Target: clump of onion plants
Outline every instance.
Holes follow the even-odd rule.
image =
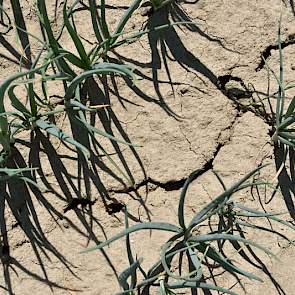
[[[87,106],[87,102],[81,98],[81,90],[88,79],[104,78],[110,75],[123,76],[135,83],[137,79],[131,67],[110,57],[109,53],[117,47],[136,41],[141,36],[149,32],[149,30],[126,32],[125,28],[133,13],[141,4],[142,0],[134,0],[119,20],[115,29],[111,31],[107,22],[105,1],[101,1],[99,7],[96,0],[89,0],[87,5],[76,0],[69,8],[65,0],[62,9],[63,23],[59,33],[55,33],[47,11],[47,5],[45,0],[37,0],[36,4],[43,40],[40,39],[16,25],[17,32],[31,36],[39,45],[38,51],[33,54],[34,59],[26,63],[30,69],[23,70],[26,48],[22,48],[24,52],[20,64],[20,71],[3,81],[0,87],[0,142],[2,149],[0,156],[0,163],[3,168],[7,160],[11,155],[11,147],[20,132],[27,130],[33,132],[37,129],[59,139],[66,144],[75,148],[79,155],[83,155],[88,162],[91,155],[89,147],[77,139],[73,126],[80,126],[85,132],[90,141],[96,141],[95,135],[105,136],[113,141],[133,146],[130,142],[116,138],[108,132],[97,128],[87,119],[89,113],[96,113],[100,107]],[[82,8],[88,12],[96,40],[91,49],[87,52],[75,23],[75,16],[79,4],[84,4]],[[52,106],[48,94],[52,80],[59,84],[63,91],[57,95],[62,99],[58,107]],[[54,119],[57,114],[64,114],[71,125],[72,134],[68,134],[56,124]],[[67,33],[75,47],[77,53],[67,50],[60,41],[61,36]],[[133,184],[129,178],[113,161],[102,146],[97,144],[101,151],[111,162],[129,184]],[[19,97],[14,89],[23,84],[26,90],[26,96]],[[6,112],[4,99],[8,98],[14,110]]]
[[[128,257],[130,266],[119,276],[119,281],[123,291],[116,294],[145,294],[152,287],[157,287],[161,295],[175,294],[172,290],[181,289],[188,289],[192,290],[203,289],[215,290],[229,294],[236,294],[234,291],[213,283],[206,277],[217,268],[235,276],[243,276],[253,280],[262,281],[259,277],[241,268],[234,263],[227,254],[226,246],[231,245],[235,250],[236,254],[242,253],[247,248],[254,247],[269,255],[274,256],[268,249],[245,237],[245,228],[253,228],[257,230],[275,232],[270,229],[255,225],[252,221],[258,218],[264,218],[278,222],[294,229],[293,225],[280,219],[276,215],[257,211],[235,202],[233,198],[235,193],[240,190],[265,183],[261,181],[254,182],[250,180],[262,167],[258,167],[229,188],[226,188],[223,182],[224,191],[195,214],[189,223],[185,223],[185,200],[189,185],[196,177],[200,171],[193,172],[186,181],[180,194],[178,209],[178,224],[174,224],[162,222],[143,222],[129,227],[126,212],[125,219],[126,229],[95,247],[85,250],[85,252],[101,249],[119,239],[125,237]],[[153,230],[170,232],[171,236],[161,247],[158,262],[145,271],[141,266],[142,258],[134,258],[130,244],[129,235],[136,231]],[[217,228],[207,227],[207,232],[200,228],[214,217],[217,222]],[[141,282],[137,279],[139,273],[145,278]],[[175,270],[175,262],[178,266],[178,271]],[[185,270],[185,261],[189,268]],[[145,242],[147,248],[149,243]]]
[[[76,1],[69,9],[65,0],[63,7],[63,24],[61,32],[56,36],[53,31],[52,24],[47,13],[46,0],[37,0],[36,5],[39,17],[41,29],[44,41],[17,26],[17,31],[29,35],[39,43],[39,50],[34,54],[35,58],[29,63],[30,68],[25,70],[22,68],[25,52],[20,61],[20,71],[4,80],[0,86],[0,142],[2,149],[0,156],[0,165],[4,169],[12,153],[12,147],[20,132],[27,130],[33,132],[37,129],[58,138],[65,143],[74,147],[88,162],[91,154],[89,148],[79,142],[74,134],[67,134],[55,123],[54,116],[62,113],[67,116],[71,125],[76,124],[83,128],[88,136],[93,139],[95,134],[105,136],[111,140],[130,145],[132,143],[121,140],[102,130],[97,128],[87,120],[87,113],[96,113],[98,108],[88,106],[81,100],[81,89],[85,81],[92,77],[102,77],[112,74],[124,76],[135,81],[135,76],[131,67],[127,65],[110,62],[107,57],[107,52],[117,45],[116,42],[123,32],[124,27],[134,11],[141,4],[138,0],[133,3],[119,21],[117,28],[110,34],[105,17],[105,4],[102,0],[99,12],[95,0],[89,1],[89,18],[92,22],[94,32],[98,42],[91,50],[87,52],[76,29],[74,22],[74,10],[80,1]],[[58,93],[62,100],[58,107],[51,107],[48,95],[48,89],[52,81],[59,81],[65,93]],[[64,30],[66,30],[74,44],[78,54],[74,54],[63,47],[59,40]],[[16,94],[15,87],[25,85],[26,95],[21,97]],[[111,159],[102,147],[98,145],[102,151],[123,175],[129,181],[125,174]],[[8,112],[5,106],[5,99],[8,99],[13,110]],[[17,175],[16,171],[5,170],[10,175]],[[121,39],[119,44],[123,44],[129,40]]]

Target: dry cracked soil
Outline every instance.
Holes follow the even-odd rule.
[[[178,21],[183,19],[192,20],[190,24],[175,26],[163,31],[155,31],[143,36],[136,42],[119,47],[113,54],[118,59],[131,65],[141,73],[144,79],[138,79],[134,85],[127,85],[123,79],[116,77],[116,82],[110,80],[108,91],[92,80],[87,81],[93,103],[110,104],[108,111],[100,108],[98,125],[140,146],[134,149],[121,145],[115,145],[102,137],[100,141],[115,162],[136,185],[131,186],[112,168],[105,156],[100,154],[92,175],[85,175],[75,153],[60,143],[41,134],[30,146],[16,145],[19,158],[26,159],[32,158],[41,169],[36,178],[44,188],[42,192],[28,189],[24,183],[11,182],[5,187],[1,186],[1,211],[2,241],[6,235],[10,257],[2,250],[1,294],[65,294],[105,295],[114,294],[120,290],[116,275],[129,266],[124,239],[107,246],[104,253],[97,251],[81,254],[81,250],[94,245],[124,229],[124,211],[110,214],[110,204],[119,203],[127,205],[131,224],[141,221],[161,221],[177,223],[177,207],[182,186],[191,172],[200,168],[199,175],[189,188],[186,206],[186,220],[223,190],[212,171],[217,171],[228,186],[259,165],[269,163],[261,172],[265,180],[276,182],[276,153],[270,137],[272,123],[270,108],[267,102],[267,92],[277,91],[275,79],[269,75],[264,58],[277,74],[279,67],[279,55],[277,43],[278,20],[282,9],[282,38],[286,83],[292,82],[295,70],[295,18],[289,2],[277,0],[197,0],[174,3],[150,15],[143,14],[144,7],[137,10],[131,19],[126,30],[132,30],[164,24],[169,20]],[[280,262],[259,252],[256,260],[248,262],[238,256],[234,256],[238,264],[260,276],[263,283],[224,274],[215,278],[218,283],[240,294],[294,294],[295,249],[282,239],[267,232],[258,232],[249,228],[246,233],[256,242],[267,247],[279,256]],[[143,268],[150,266],[158,259],[162,243],[169,238],[169,233],[144,231],[131,235],[131,244],[136,255],[143,258]],[[18,43],[14,29],[5,35],[0,35],[0,79],[4,79],[18,70],[17,60],[19,56]],[[271,191],[251,194],[249,189],[237,194],[237,199],[255,209],[263,208],[271,212],[287,211],[286,200],[280,191],[271,199]],[[33,1],[20,1],[28,32],[40,36],[37,12]],[[95,41],[88,15],[82,10],[75,15],[77,28],[87,47]],[[130,2],[109,0],[106,19],[113,27]],[[96,201],[91,207],[77,208],[63,212],[69,200],[89,193]],[[54,21],[55,1],[46,1],[53,24],[57,29],[62,20],[62,1],[58,1],[58,11]],[[64,33],[60,42],[70,50],[74,50],[68,35]],[[53,83],[48,90],[53,99],[59,90]],[[286,220],[293,221],[292,204],[287,203],[290,213],[285,216]],[[61,115],[58,123],[66,130],[70,128]],[[294,240],[294,232],[278,227],[285,234]],[[36,40],[30,36],[32,52],[39,46]],[[3,1],[8,13],[13,15],[9,1]],[[175,294],[191,294],[190,291],[179,291]],[[11,207],[18,211],[18,221]],[[26,133],[21,137],[26,140],[30,134]],[[149,294],[158,294],[152,288]],[[35,155],[31,150],[36,144]]]

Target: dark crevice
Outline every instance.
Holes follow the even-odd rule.
[[[226,97],[232,101],[235,108],[239,113],[239,114],[243,114],[247,112],[251,112],[255,115],[262,119],[268,126],[273,126],[273,116],[270,114],[268,114],[264,106],[261,102],[255,101],[253,96],[255,93],[258,95],[254,88],[251,84],[247,85],[245,83],[241,78],[236,76],[232,76],[231,74],[226,74],[228,75],[223,75],[218,77],[218,84],[219,88]],[[242,99],[249,99],[249,105],[244,104]],[[236,86],[229,86],[228,82],[234,81],[236,84]],[[250,89],[251,85],[253,89]]]
[[[248,107],[239,102],[240,99],[251,98],[253,95],[253,91],[249,89],[241,78],[236,76],[232,76],[231,74],[227,74],[227,75],[218,76],[218,86],[222,93],[235,103],[235,106],[238,111],[243,113],[247,112],[249,107]],[[235,86],[230,85],[227,83],[235,81]]]
[[[169,181],[165,183],[160,182],[152,179],[153,178],[147,177],[149,178],[145,179],[139,183],[134,185],[133,187],[128,187],[121,189],[111,189],[110,188],[109,193],[129,193],[138,191],[141,187],[149,185],[153,185],[157,187],[160,187],[166,190],[167,191],[177,190],[181,188],[183,186],[185,179],[177,180],[173,181]],[[149,191],[153,191],[154,189],[150,188]]]
[[[27,239],[23,240],[22,240],[17,243],[14,247],[16,249],[21,247],[26,244],[30,243],[31,242]]]
[[[240,77],[233,76],[230,74],[225,74],[227,75],[218,76],[218,84],[221,90],[224,91],[226,90],[226,84],[231,81],[235,81],[240,83],[243,88],[247,89],[246,86],[243,81]]]
[[[148,177],[148,178],[139,183],[132,187],[129,187],[121,189],[113,189],[109,190],[109,193],[129,193],[138,191],[141,187],[149,185],[155,186],[155,188],[152,188],[148,191],[152,191],[159,187],[165,190],[166,191],[173,191],[181,189],[187,179],[187,177],[183,178],[179,180],[171,180],[166,182],[162,182],[155,180],[150,177]],[[213,167],[213,162],[220,150],[226,143],[219,143],[211,159],[205,163],[205,165],[199,171],[195,176],[195,179],[207,172],[211,170]]]
[[[261,70],[265,65],[265,60],[266,60],[270,57],[272,53],[270,52],[273,50],[279,50],[279,45],[277,44],[271,44],[265,48],[261,55],[261,59],[259,65],[255,68],[256,72]],[[291,45],[295,44],[295,34],[290,34],[286,39],[285,41],[281,42],[281,48],[283,49],[288,46]]]

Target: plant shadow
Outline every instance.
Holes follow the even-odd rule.
[[[66,220],[72,229],[85,236],[78,226],[66,216],[66,212],[62,212],[54,207],[39,188],[18,178],[14,178],[0,183],[2,196],[0,217],[2,238],[1,245],[1,258],[6,286],[0,286],[13,295],[13,282],[11,282],[11,272],[21,271],[46,284],[51,288],[66,289],[53,282],[48,276],[44,262],[41,254],[47,256],[46,251],[56,257],[68,270],[72,275],[76,276],[72,269],[72,265],[47,239],[39,217],[34,206],[33,197],[41,204],[55,220]],[[59,154],[54,147],[50,139],[37,129],[31,135],[31,144],[18,139],[15,143],[24,145],[30,150],[28,165],[22,153],[22,149],[13,148],[13,156],[8,164],[10,168],[37,167],[39,171],[22,173],[30,180],[43,184],[47,190],[66,205],[71,204],[76,199],[89,198],[93,195],[92,186],[96,189],[106,211],[110,213],[110,206],[117,201],[110,195],[109,190],[99,176],[101,170],[125,188],[130,186],[122,176],[115,171],[114,167],[107,164],[105,160],[109,151],[105,153],[103,147],[94,135],[87,135],[82,126],[73,120],[70,124],[74,139],[91,151],[90,166],[81,153],[77,151],[77,157],[72,157],[66,154]],[[169,116],[179,117],[166,103],[160,89],[159,69],[164,65],[173,94],[174,85],[168,64],[169,60],[174,60],[188,72],[193,70],[207,79],[220,90],[219,78],[204,64],[185,47],[174,27],[160,31],[154,31],[155,27],[169,23],[171,17],[174,22],[191,20],[180,7],[177,2],[173,2],[149,17],[146,28],[151,30],[148,36],[152,57],[151,64],[144,64],[116,55],[121,59],[144,68],[148,67],[152,69],[152,77],[147,77],[139,71],[135,72],[142,77],[153,81],[157,99],[148,96],[127,79],[124,80],[134,92],[146,101],[154,103],[164,109]],[[117,115],[111,107],[110,94],[115,94],[124,107],[124,102],[130,102],[120,95],[114,76],[102,76],[99,82],[92,78],[87,79],[81,88],[81,102],[85,104],[89,102],[91,106],[98,107],[97,112],[90,114],[89,118],[92,126],[101,125],[104,131],[111,135],[119,134],[126,141],[130,143],[130,139],[121,124]],[[43,276],[35,274],[23,266],[21,262],[14,258],[10,250],[10,242],[7,234],[8,226],[5,217],[7,205],[10,209],[18,225],[22,229],[28,242],[31,246],[42,270]],[[24,32],[26,28],[19,1],[14,1],[13,11],[19,28],[18,33],[26,59],[0,33],[0,43],[17,59],[5,58],[18,64],[22,59],[24,67],[30,68],[32,55],[28,37]],[[96,237],[93,230],[94,223],[104,232],[103,226],[92,214],[91,204],[88,208],[71,208],[74,212],[87,233],[86,238],[97,245],[101,242]],[[120,145],[115,140],[110,140],[111,146],[132,185],[136,182],[130,169],[128,162]],[[205,33],[195,24],[184,24],[185,28],[196,33],[228,50],[218,38],[211,37]],[[55,189],[48,180],[43,161],[44,157],[49,162],[51,172],[60,190]],[[145,179],[147,179],[144,167],[139,155],[131,145],[128,149],[140,168]],[[63,160],[70,160],[77,163],[76,172],[73,176],[72,168],[65,164]],[[110,258],[103,252],[105,258],[113,271],[114,275],[118,278],[117,272]],[[140,221],[134,216],[129,213],[129,217],[136,221]],[[143,206],[146,200],[142,197],[139,201]],[[150,213],[145,206],[146,214],[150,219]],[[76,292],[81,290],[67,289],[65,290]],[[78,114],[73,111],[73,117]],[[110,85],[114,88],[112,92]]]
[[[278,176],[278,183],[277,188],[279,188],[282,194],[287,208],[289,213],[293,220],[295,220],[295,207],[294,203],[295,187],[294,185],[295,181],[295,169],[294,165],[295,157],[295,153],[293,148],[288,148],[283,144],[276,143],[274,146],[274,150],[275,164]],[[287,157],[289,160],[289,170],[285,164]],[[270,202],[274,197],[277,191],[276,189],[273,193],[271,199],[267,202]]]
[[[0,43],[14,58],[14,59],[6,55],[1,53],[0,56],[1,57],[17,65],[21,64],[25,68],[30,69],[32,64],[32,55],[31,48],[29,40],[29,37],[27,33],[27,29],[24,16],[21,7],[19,0],[14,0],[16,1],[11,1],[11,6],[14,19],[14,22],[16,26],[17,35],[19,39],[22,55],[15,47],[15,45],[8,41],[5,35],[9,33],[12,29],[11,20],[8,14],[4,13],[3,6],[3,0],[0,4],[0,25],[4,27],[4,31],[0,32]]]
[[[128,183],[117,171],[114,167],[107,163],[107,153],[94,134],[89,135],[81,125],[75,121],[70,121],[73,138],[92,152],[88,163],[81,152],[76,152],[77,157],[66,154],[59,154],[49,138],[37,129],[31,133],[30,143],[16,139],[15,146],[24,145],[30,150],[28,164],[19,149],[14,147],[9,168],[36,167],[37,171],[23,173],[24,177],[43,186],[49,192],[66,205],[63,213],[54,207],[39,188],[30,183],[25,183],[22,179],[14,178],[2,184],[2,193],[5,197],[4,199],[12,212],[17,224],[24,232],[29,241],[42,269],[44,278],[43,282],[49,286],[60,287],[49,280],[47,276],[46,269],[39,254],[48,251],[60,260],[74,276],[70,264],[63,256],[45,237],[40,220],[32,201],[33,196],[48,212],[55,221],[66,220],[70,227],[88,239],[88,243],[92,240],[97,246],[100,242],[93,231],[94,224],[99,227],[107,240],[103,226],[92,214],[92,206],[97,199],[104,205],[106,212],[114,218],[114,214],[123,210],[124,206],[111,195],[109,189],[100,178],[100,172],[105,173],[125,188],[129,188],[132,184]],[[114,136],[114,128],[126,142],[130,141],[112,107],[100,107],[101,105],[110,105],[108,78],[103,76],[99,84],[94,78],[87,79],[81,89],[81,103],[89,102],[91,106],[98,108],[96,112],[92,112],[89,119],[92,126],[101,125],[105,132]],[[126,159],[121,146],[114,140],[110,140],[111,145],[127,176],[134,185],[135,182]],[[73,210],[87,234],[83,233],[75,223],[65,216],[67,210]],[[134,147],[130,146],[130,150],[146,178],[144,167],[139,156]],[[7,287],[13,293],[9,275],[9,268],[6,268],[4,275]],[[113,271],[114,275],[118,278],[117,272],[109,257],[102,251],[103,255]],[[89,199],[89,208],[78,208],[79,201],[85,199]],[[137,201],[146,209],[146,214],[150,220],[150,213],[140,194]],[[4,203],[1,217],[2,223],[1,229],[6,228]],[[2,239],[2,249],[9,249],[9,242],[6,234],[6,239]],[[9,256],[9,261],[13,261],[20,269],[24,269],[18,261],[8,254],[3,255]],[[58,189],[54,188],[48,178],[51,173]],[[129,212],[127,216],[138,223],[140,220]],[[77,165],[64,164],[65,159],[67,163],[71,161]],[[93,201],[93,195],[100,196]],[[27,274],[31,272],[26,269]],[[97,193],[92,192],[96,189]]]
[[[100,177],[101,171],[126,189],[135,184],[135,180],[130,169],[122,148],[116,141],[110,140],[113,153],[109,155],[94,134],[89,135],[77,121],[69,119],[73,138],[88,149],[91,153],[90,162],[86,161],[83,155],[79,152],[75,156],[71,156],[66,152],[62,154],[58,153],[49,137],[37,128],[30,135],[30,142],[18,139],[12,148],[13,153],[7,164],[9,168],[36,167],[38,171],[22,173],[22,176],[31,181],[25,183],[22,178],[16,177],[0,182],[2,195],[0,216],[2,237],[0,250],[5,285],[0,287],[14,295],[11,279],[11,272],[22,271],[47,285],[51,288],[64,288],[51,280],[48,276],[42,255],[48,258],[47,252],[57,258],[72,275],[76,276],[72,269],[73,265],[55,247],[46,237],[40,218],[37,213],[33,200],[37,200],[40,205],[48,211],[55,221],[66,220],[70,227],[86,238],[97,245],[100,243],[93,231],[94,225],[98,226],[107,239],[103,226],[92,214],[92,206],[97,199],[102,203],[106,211],[112,218],[116,218],[115,213],[124,210],[124,206],[111,195],[108,188]],[[110,106],[110,84],[117,90],[115,79],[113,75],[109,78],[103,76],[100,81],[96,81],[92,78],[87,79],[81,88],[81,102],[98,108],[97,112],[90,113],[90,123],[93,127],[99,123],[107,134],[114,135],[114,128],[126,142],[130,142],[129,138],[115,113]],[[4,1],[0,1],[0,26],[9,29],[4,33],[0,33],[0,43],[12,57],[1,54],[2,58],[30,70],[32,63],[32,54],[24,16],[19,0],[10,2],[16,26],[16,30],[20,43],[21,51],[17,50],[5,35],[10,30],[11,20],[2,9]],[[16,222],[13,226],[21,228],[26,237],[26,243],[29,242],[42,270],[42,277],[24,267],[20,261],[13,257],[7,232],[9,226],[5,217],[9,208]],[[56,208],[46,197],[43,191],[32,183],[40,184],[66,206],[63,210]],[[112,155],[116,155],[125,175],[125,179],[108,161]],[[144,178],[146,178],[145,170],[139,155],[133,147],[129,146],[130,151],[142,172]],[[66,215],[68,210],[73,210],[84,228],[84,232]],[[117,272],[110,259],[103,250],[102,254],[118,279]],[[77,200],[86,199],[90,199],[86,207],[78,208]],[[53,177],[58,189],[48,181],[48,168]],[[150,220],[149,210],[145,206],[145,201],[139,196],[138,200],[144,207],[147,215]],[[74,173],[73,166],[65,164],[65,160],[78,164]],[[129,212],[128,217],[139,223],[138,218]],[[23,154],[24,149],[30,150],[28,160]],[[98,197],[94,200],[92,189],[96,189]],[[78,114],[74,110],[70,119]],[[62,142],[65,148],[74,151],[68,146]],[[124,98],[118,95],[118,99],[122,102]],[[109,105],[109,107],[100,107],[102,105]],[[44,170],[45,162],[47,162],[47,166]]]
[[[187,49],[176,30],[176,26],[183,30],[187,30],[196,33],[207,40],[216,44],[225,50],[235,52],[233,49],[227,48],[219,38],[205,33],[185,12],[177,1],[173,1],[157,11],[153,12],[148,18],[143,30],[149,30],[148,37],[148,44],[151,54],[151,62],[144,63],[122,55],[115,51],[114,53],[119,60],[133,64],[138,67],[143,68],[150,68],[152,72],[151,77],[148,76],[136,69],[135,73],[146,80],[153,81],[153,85],[158,99],[152,101],[161,106],[167,114],[176,118],[180,118],[167,104],[163,95],[160,89],[160,84],[169,84],[174,97],[175,93],[174,85],[178,85],[173,80],[169,66],[169,61],[177,62],[188,73],[192,72],[196,73],[199,79],[207,86],[207,79],[217,88],[222,91],[219,79],[210,68],[207,67],[200,59]],[[168,78],[167,82],[159,79],[159,69],[164,68]],[[147,99],[146,95],[138,90],[137,88],[130,84],[129,85],[142,99]],[[156,29],[165,25],[170,24],[169,28],[161,29]],[[189,1],[180,1],[186,3],[192,3]],[[203,90],[198,88],[197,90],[203,92]],[[199,1],[193,1],[194,4]],[[176,23],[183,22],[180,24]]]

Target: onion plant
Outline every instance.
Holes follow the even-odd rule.
[[[160,294],[174,294],[172,290],[187,288],[193,290],[200,289],[209,289],[231,294],[236,293],[222,286],[208,282],[206,276],[217,267],[235,276],[240,275],[256,280],[261,281],[259,277],[237,266],[226,254],[225,244],[233,246],[237,255],[245,254],[246,249],[253,246],[269,255],[274,256],[268,249],[245,237],[244,228],[248,227],[263,231],[277,232],[270,229],[255,225],[251,220],[259,218],[266,218],[280,223],[294,229],[293,225],[280,219],[276,215],[257,211],[238,203],[233,200],[233,196],[236,192],[246,188],[263,184],[262,180],[254,182],[249,180],[263,167],[258,167],[229,188],[225,187],[224,183],[219,179],[225,190],[218,196],[205,206],[193,217],[188,224],[185,220],[185,200],[189,185],[196,177],[200,171],[193,172],[186,181],[180,194],[178,209],[178,225],[162,222],[144,222],[128,227],[127,209],[125,219],[126,229],[95,247],[82,251],[87,252],[103,248],[121,238],[125,237],[128,257],[130,265],[119,278],[123,291],[117,294],[144,294],[152,286],[158,287]],[[129,237],[131,233],[145,230],[169,231],[172,236],[161,246],[160,259],[151,267],[147,270],[143,270],[141,266],[142,258],[134,259],[130,244]],[[216,228],[205,226],[212,219],[218,220]],[[178,263],[178,273],[172,270],[175,259]],[[137,277],[138,271],[145,278],[138,283]],[[187,259],[188,272],[184,273],[184,263]]]
[[[278,76],[269,65],[267,61],[265,60],[266,65],[275,78],[278,85],[278,90],[275,94],[276,98],[276,103],[275,118],[274,129],[272,137],[272,141],[275,143],[279,142],[289,147],[295,148],[295,130],[294,126],[295,118],[295,95],[286,107],[286,95],[287,91],[294,88],[295,86],[293,83],[285,84],[284,77],[284,62],[282,45],[281,32],[281,23],[282,15],[279,22],[278,37],[279,61],[280,67]]]
[[[44,37],[44,42],[16,25],[18,33],[21,32],[31,36],[40,44],[41,48],[36,54],[36,59],[32,62],[30,70],[24,71],[20,67],[20,72],[7,78],[0,86],[0,142],[2,149],[0,156],[0,163],[3,168],[7,160],[11,155],[11,146],[14,142],[16,135],[24,130],[33,131],[38,128],[68,144],[73,145],[88,161],[91,153],[86,146],[76,140],[74,134],[67,134],[57,126],[51,118],[58,113],[65,113],[68,117],[71,124],[78,124],[92,137],[96,134],[105,136],[112,140],[131,145],[131,143],[120,140],[90,124],[87,119],[87,112],[97,112],[96,108],[88,107],[81,102],[81,88],[84,81],[91,77],[98,76],[103,76],[111,74],[124,75],[135,82],[135,76],[130,66],[108,62],[107,53],[116,43],[132,13],[139,5],[141,1],[135,1],[120,20],[116,30],[113,34],[109,33],[105,17],[105,6],[103,0],[99,14],[95,0],[89,1],[89,16],[93,23],[93,28],[99,44],[87,53],[79,35],[70,19],[73,15],[73,10],[79,1],[75,1],[73,5],[68,9],[66,0],[63,7],[63,26],[59,35],[55,36],[47,13],[46,0],[37,0],[38,13],[42,32]],[[48,99],[48,84],[52,81],[61,81],[64,89],[64,94],[61,94],[64,106],[52,109]],[[67,50],[60,44],[59,39],[65,28],[76,48],[78,55]],[[20,85],[26,85],[26,97],[19,97],[15,92],[15,88]],[[5,108],[5,97],[9,98],[13,111],[7,112]],[[41,84],[42,93],[36,92],[36,83]],[[102,149],[105,154],[120,171],[128,181],[128,178]],[[120,44],[125,43],[120,39]],[[24,102],[28,98],[28,103]]]
[[[82,2],[77,0],[68,8],[66,0],[63,5],[63,24],[59,33],[55,35],[48,14],[45,0],[37,0],[36,5],[43,37],[43,41],[16,25],[17,33],[28,34],[40,44],[41,48],[36,54],[35,60],[31,62],[30,69],[13,75],[3,82],[0,88],[0,142],[3,148],[0,157],[3,164],[10,154],[10,146],[14,141],[15,135],[25,129],[33,130],[38,128],[53,136],[57,137],[66,143],[74,146],[89,160],[90,154],[89,150],[74,138],[73,135],[67,134],[57,126],[49,118],[58,113],[65,113],[68,117],[71,124],[79,124],[91,136],[97,134],[105,136],[112,140],[131,145],[131,143],[116,138],[104,131],[99,129],[87,122],[87,112],[96,112],[96,108],[90,108],[81,102],[81,88],[86,80],[93,77],[100,77],[112,74],[124,76],[136,83],[136,77],[131,67],[125,64],[117,63],[107,55],[117,47],[135,41],[141,36],[149,32],[149,30],[129,32],[124,31],[126,25],[134,12],[141,5],[141,0],[134,0],[119,20],[115,30],[111,33],[106,18],[106,10],[105,1],[101,1],[99,7],[96,0],[88,0],[88,6],[83,3],[89,13],[97,43],[87,52],[82,42],[74,22],[75,7]],[[61,94],[63,107],[51,109],[48,97],[48,82],[61,80],[65,94]],[[76,47],[77,54],[69,51],[60,43],[60,37],[66,31]],[[24,99],[16,96],[14,89],[21,84],[26,86],[28,105],[24,103]],[[4,95],[8,96],[15,111],[7,113],[4,106]],[[41,85],[42,93],[38,93],[35,86],[38,81]],[[168,24],[154,30],[165,28],[172,24]],[[19,65],[23,65],[24,56]],[[108,156],[103,149],[104,154],[111,160]]]
[[[116,74],[129,78],[135,83],[136,78],[131,67],[116,61],[108,56],[117,47],[135,41],[150,30],[126,32],[125,27],[134,12],[141,4],[142,0],[134,0],[119,20],[115,30],[111,31],[107,23],[105,1],[100,1],[99,9],[96,0],[88,0],[88,6],[83,3],[88,11],[96,41],[95,45],[87,51],[75,26],[74,20],[75,8],[82,1],[75,1],[69,8],[65,0],[63,7],[63,25],[59,34],[54,33],[48,14],[45,0],[36,0],[42,33],[44,41],[18,27],[18,32],[24,32],[36,39],[41,47],[25,71],[21,68],[19,72],[4,80],[0,86],[0,143],[2,147],[0,154],[0,182],[12,177],[19,177],[26,181],[31,180],[23,175],[35,169],[26,167],[10,168],[6,165],[12,154],[12,147],[19,133],[26,130],[33,132],[40,130],[76,148],[77,152],[89,160],[92,151],[78,140],[73,127],[71,135],[66,133],[51,119],[57,114],[62,113],[66,115],[72,127],[77,123],[85,132],[88,138],[93,138],[97,134],[128,145],[133,144],[119,139],[96,127],[87,120],[87,114],[97,112],[97,108],[89,107],[81,97],[81,89],[87,79]],[[273,215],[259,212],[243,206],[233,201],[232,196],[241,189],[255,185],[249,179],[261,168],[257,168],[231,187],[226,188],[224,192],[203,208],[193,217],[188,225],[185,221],[185,199],[189,185],[200,171],[193,172],[184,185],[179,198],[178,225],[162,222],[145,222],[129,227],[126,208],[126,229],[122,232],[88,251],[102,248],[125,236],[128,257],[130,266],[118,277],[123,290],[120,294],[132,294],[137,290],[141,291],[156,285],[161,294],[174,294],[172,290],[184,288],[195,289],[199,288],[216,290],[234,295],[232,290],[206,282],[206,271],[211,270],[209,265],[215,264],[234,275],[242,275],[259,281],[259,277],[236,266],[223,252],[224,242],[239,248],[253,246],[272,256],[269,250],[244,237],[241,227],[252,227],[262,230],[267,230],[242,219],[245,218],[268,218],[294,229],[292,225]],[[155,230],[171,232],[172,236],[162,247],[159,261],[145,272],[141,266],[142,259],[134,259],[129,239],[129,234],[143,230]],[[283,85],[283,69],[281,39],[279,30],[280,63],[281,61],[280,76],[277,80],[279,87],[277,102],[276,121],[276,129],[273,138],[294,147],[295,142],[294,129],[292,125],[295,121],[295,97],[291,102],[286,112],[284,112],[285,91],[292,86]],[[48,98],[48,88],[51,81],[58,81],[63,88],[61,106],[52,108]],[[77,54],[68,50],[60,43],[60,38],[65,31],[74,43]],[[204,233],[199,231],[199,227],[213,218],[218,218],[218,228]],[[154,0],[151,2],[155,10],[171,2]],[[20,85],[25,85],[26,97],[19,97],[15,90]],[[181,271],[177,273],[172,270],[172,262],[178,258]],[[186,257],[189,266],[188,273],[182,274],[183,262]],[[136,280],[138,271],[144,278],[140,283]],[[6,110],[6,98],[12,108],[11,112]],[[103,148],[99,145],[103,153],[111,160]],[[163,29],[171,23],[154,29]],[[125,174],[112,162],[125,178]],[[35,83],[39,83],[41,87],[37,88]]]

